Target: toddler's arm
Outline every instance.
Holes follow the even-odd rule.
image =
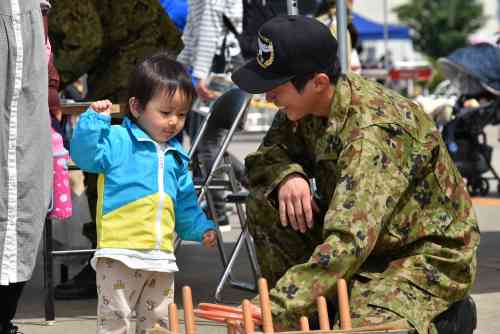
[[[176,200],[175,213],[176,224],[175,228],[177,233],[182,240],[201,241],[205,233],[209,230],[215,230],[216,226],[212,221],[208,219],[202,209],[198,206],[197,201],[196,193],[189,170],[187,166],[187,161],[183,165],[182,175],[179,177],[178,184],[178,195]]]
[[[89,106],[95,111],[95,112],[110,116],[112,105],[112,103],[108,100],[102,100],[94,102]]]
[[[114,156],[120,157],[120,152],[112,152],[111,147],[115,150],[122,150],[124,145],[114,145],[112,143],[120,139],[111,137],[111,120],[110,113],[112,103],[108,100],[93,102],[90,107],[86,112],[82,114],[75,128],[70,149],[71,157],[80,168],[87,171],[95,173],[101,173],[110,167]]]

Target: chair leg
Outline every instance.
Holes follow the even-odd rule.
[[[220,303],[221,299],[221,292],[227,280],[232,287],[257,292],[257,280],[261,277],[261,273],[256,256],[256,252],[254,247],[253,240],[246,225],[246,218],[242,203],[236,203],[237,212],[240,225],[242,231],[239,236],[231,254],[229,261],[224,267],[225,268],[217,286],[215,294],[215,300]],[[249,258],[252,271],[254,278],[253,283],[237,281],[231,279],[230,274],[233,268],[235,262],[241,250],[242,245],[245,244]],[[236,181],[236,177],[232,168],[229,168],[227,172],[228,173],[232,192],[238,192],[240,189]]]
[[[252,271],[254,278],[254,283],[256,287],[258,279],[262,276],[258,262],[252,236],[248,231],[245,211],[243,207],[242,203],[238,202],[236,205],[239,222],[241,227],[242,231],[246,231],[245,236],[245,242],[251,266]],[[228,173],[230,177],[231,189],[234,193],[241,191],[241,187],[237,183],[234,169],[231,168]]]
[[[234,264],[243,244],[246,236],[246,231],[243,231],[240,235],[234,247],[228,263],[225,267],[225,269],[220,279],[216,289],[215,295],[215,299],[217,302],[221,302],[221,295],[224,285],[228,279],[231,272],[233,268]],[[244,289],[255,290],[255,286],[256,285],[252,286],[247,283],[239,282],[235,281],[231,281],[231,285],[235,287],[240,287]]]
[[[245,231],[245,244],[249,258],[253,276],[254,278],[254,284],[256,285],[258,279],[262,276],[256,255],[256,252],[252,237],[248,230],[247,225],[246,218],[243,207],[241,203],[236,203],[237,211],[240,224],[242,231]]]

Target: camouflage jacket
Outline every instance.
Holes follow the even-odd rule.
[[[308,261],[290,268],[270,292],[275,320],[286,324],[296,323],[301,315],[310,314],[315,307],[315,300],[318,295],[335,296],[336,277],[351,278],[354,274],[374,279],[388,276],[410,282],[441,302],[435,313],[419,312],[417,304],[414,310],[398,310],[397,301],[382,298],[374,303],[403,315],[421,333],[427,332],[430,321],[451,303],[464,297],[469,291],[474,281],[476,269],[476,252],[479,242],[479,230],[471,202],[462,178],[450,157],[438,131],[432,122],[417,104],[377,84],[353,74],[338,79],[329,119],[309,116],[294,124],[282,114],[278,114],[257,152],[247,157],[246,164],[252,191],[265,193],[268,197],[288,174],[297,173],[316,180],[321,216],[315,223],[322,224],[322,244],[318,245]]]

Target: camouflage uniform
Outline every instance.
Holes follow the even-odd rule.
[[[49,20],[49,29],[55,57],[55,64],[60,72],[62,87],[72,82],[85,73],[89,74],[88,79],[89,90],[87,98],[91,100],[109,98],[115,103],[125,103],[127,98],[128,79],[137,63],[146,57],[163,50],[169,50],[176,55],[182,48],[181,34],[165,12],[158,0],[82,0],[78,1],[68,0],[53,0],[51,14]]]
[[[287,328],[295,328],[301,315],[313,316],[316,296],[323,295],[333,302],[335,298],[337,276],[346,278],[350,284],[351,307],[354,327],[384,323],[410,323],[420,334],[437,332],[431,321],[452,303],[465,297],[473,283],[476,271],[476,252],[479,242],[479,230],[470,199],[462,179],[450,157],[438,131],[432,122],[416,104],[379,85],[352,74],[338,80],[329,118],[307,117],[294,124],[279,113],[258,151],[246,158],[246,164],[252,190],[247,209],[250,229],[254,237],[263,274],[273,288],[270,293],[275,322]],[[281,226],[276,208],[276,190],[279,183],[292,172],[316,179],[318,203],[321,212],[316,215],[313,229],[303,234]]]

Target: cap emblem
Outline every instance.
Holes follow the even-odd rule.
[[[275,54],[273,44],[271,40],[270,39],[263,36],[259,33],[258,38],[258,48],[257,61],[259,65],[263,68],[266,68],[273,64],[275,58]]]

